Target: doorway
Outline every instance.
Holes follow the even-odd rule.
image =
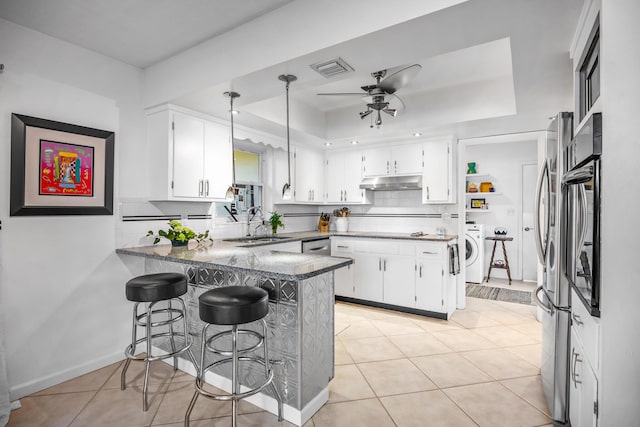
[[[522,249],[521,254],[522,281],[537,281],[537,276],[538,264],[535,243],[534,227],[535,215],[535,198],[537,179],[537,163],[523,163],[521,167],[521,235]]]

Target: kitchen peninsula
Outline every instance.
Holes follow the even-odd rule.
[[[237,246],[226,242],[217,242],[210,246],[197,248],[173,247],[167,245],[116,249],[119,255],[145,257],[145,273],[166,272],[179,272],[187,275],[189,286],[185,298],[189,319],[189,332],[194,338],[194,353],[199,354],[199,336],[203,325],[198,316],[198,298],[200,294],[214,287],[233,285],[259,286],[269,292],[270,310],[266,320],[270,330],[269,351],[272,358],[278,361],[274,366],[276,384],[283,398],[285,419],[301,426],[329,399],[328,385],[334,374],[334,270],[347,266],[352,263],[352,259],[273,251],[264,246],[250,248]],[[275,400],[265,392],[249,400],[253,403],[275,413]],[[261,366],[243,368],[241,384],[252,384],[254,377],[259,379],[263,375]],[[221,388],[230,383],[226,378],[211,375],[207,381]],[[194,374],[191,364],[185,360],[181,360],[180,368]]]

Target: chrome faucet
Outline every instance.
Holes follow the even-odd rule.
[[[246,236],[249,237],[252,235],[251,232],[251,222],[259,212],[261,217],[262,217],[262,211],[260,206],[251,206],[247,211],[247,232]],[[262,225],[262,220],[254,232]]]

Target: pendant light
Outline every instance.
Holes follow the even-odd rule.
[[[240,97],[239,93],[231,91],[223,93],[223,95],[230,98],[230,107],[231,131],[231,146],[232,168],[232,183],[228,188],[225,195],[225,201],[229,201],[231,202],[235,200],[235,172],[234,139],[234,115],[235,111],[233,105],[234,99]]]
[[[290,157],[290,139],[289,116],[289,88],[290,82],[297,80],[297,77],[293,75],[283,74],[278,77],[279,80],[286,82],[286,117],[287,139],[287,159],[288,181],[284,185],[282,191],[282,199],[287,200],[291,199],[291,180]]]

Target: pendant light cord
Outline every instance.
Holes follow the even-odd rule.
[[[288,184],[291,185],[290,164],[290,140],[289,117],[289,88],[290,82],[288,79],[286,82],[286,116],[287,138],[287,150],[288,172]]]
[[[231,149],[232,159],[232,186],[236,187],[235,186],[236,182],[235,170],[235,166],[234,143],[234,110],[233,105],[234,97],[232,93],[230,96],[230,108],[231,130],[231,145],[232,151]]]

